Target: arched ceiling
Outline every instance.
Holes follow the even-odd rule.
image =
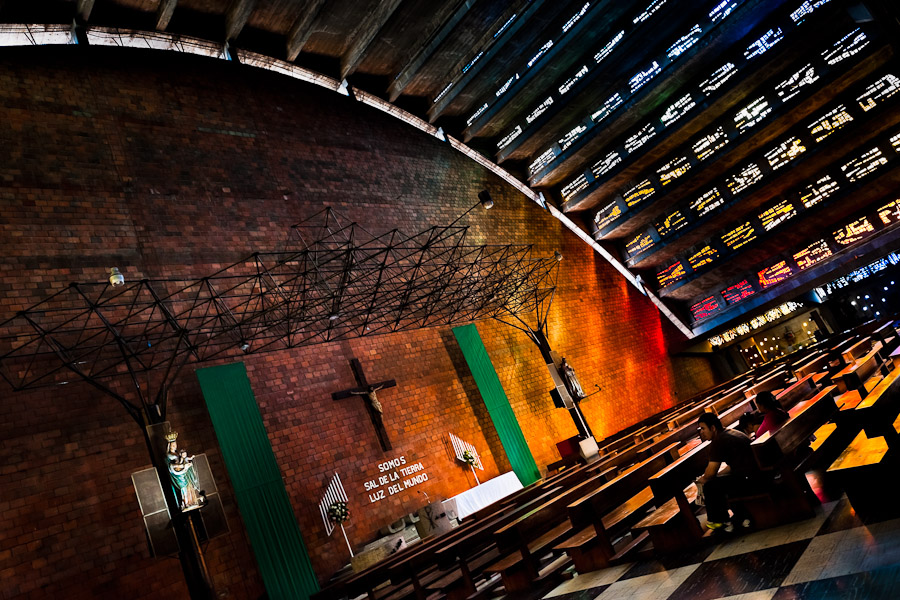
[[[900,245],[897,183],[900,179],[900,70],[895,53],[900,5],[890,0],[711,0],[704,2],[677,0],[245,0],[92,0],[34,2],[9,0],[0,4],[2,23],[77,23],[80,28],[115,27],[197,37],[285,60],[349,83],[350,88],[371,93],[440,127],[537,189],[640,278],[696,334],[713,332],[749,312],[759,312],[881,256]]]

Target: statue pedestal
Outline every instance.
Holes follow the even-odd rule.
[[[443,502],[437,501],[419,509],[416,514],[420,519],[414,524],[421,539],[430,535],[446,533],[453,528],[453,523]]]
[[[589,437],[579,442],[579,451],[583,459],[588,463],[596,462],[599,458],[599,447],[594,437]]]
[[[351,565],[354,573],[359,572],[384,559],[407,546],[402,532],[395,535],[378,540],[375,544],[354,555],[351,559]]]

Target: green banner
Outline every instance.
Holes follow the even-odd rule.
[[[319,589],[289,498],[243,364],[238,363],[200,369],[196,371],[232,484],[240,511],[269,599],[273,600],[304,599]]]
[[[521,429],[475,325],[471,324],[453,328],[453,332],[461,349],[500,438],[515,473],[522,484],[526,486],[540,479],[540,472],[528,447]]]

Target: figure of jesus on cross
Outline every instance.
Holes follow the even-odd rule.
[[[367,382],[360,363],[358,359],[351,359],[351,365],[358,387],[333,393],[332,397],[335,401],[353,396],[358,396],[365,399],[365,404],[383,452],[393,449],[392,448],[383,424],[383,407],[377,396],[376,391],[396,386],[396,381],[392,379],[371,384]]]

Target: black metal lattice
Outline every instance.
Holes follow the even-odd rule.
[[[74,283],[0,324],[0,374],[16,390],[63,384],[75,377],[94,383],[117,376],[129,376],[137,382],[138,375],[158,370],[168,382],[187,361],[203,362],[233,354],[273,351],[344,339],[493,318],[517,317],[528,312],[545,313],[556,286],[557,261],[553,258],[533,258],[527,245],[467,245],[465,226],[432,227],[409,237],[397,229],[376,236],[327,209],[292,227],[289,246],[282,252],[259,252],[201,279],[144,279],[116,287],[108,283]],[[137,419],[140,408],[126,404]]]

